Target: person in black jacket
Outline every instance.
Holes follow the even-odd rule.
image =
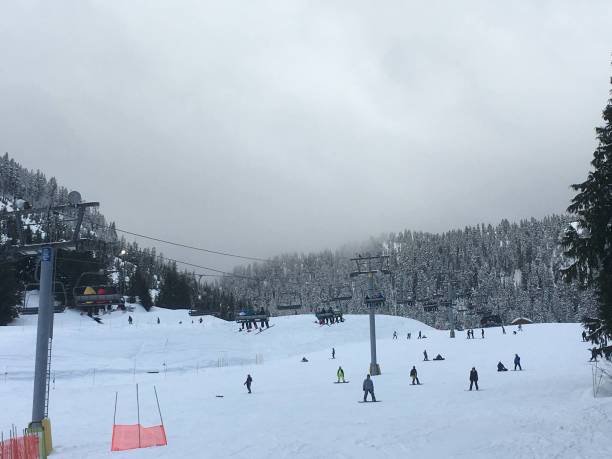
[[[497,371],[499,372],[508,371],[508,370],[503,364],[500,360],[497,365]]]
[[[472,391],[472,388],[474,384],[475,386],[477,391],[479,390],[478,383],[478,374],[475,368],[476,367],[472,367],[469,377],[470,379],[470,385],[469,390]]]
[[[248,393],[251,394],[251,388],[252,378],[250,374],[249,375],[248,373],[247,378],[244,384],[244,386],[245,384],[248,390]]]
[[[420,385],[420,380],[419,382],[417,371],[415,367],[416,366],[413,366],[410,372],[410,376],[412,379],[412,385],[415,385],[415,379],[417,385]]]

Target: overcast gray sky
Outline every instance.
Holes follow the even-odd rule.
[[[28,168],[38,168],[89,199],[101,201],[101,211],[121,228],[191,244],[263,257],[287,251],[319,250],[405,228],[438,232],[471,224],[563,212],[571,195],[567,185],[584,179],[595,144],[593,129],[609,96],[612,46],[612,1],[597,1],[342,1],[64,0],[60,2],[30,1],[0,3],[0,147]],[[227,268],[235,262],[160,246],[165,253],[200,263]]]

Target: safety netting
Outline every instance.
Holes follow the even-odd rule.
[[[144,427],[138,423],[131,425],[113,425],[112,442],[112,451],[120,451],[133,449],[167,445],[166,433],[163,425]]]
[[[35,435],[26,435],[24,436],[12,437],[0,442],[0,459],[39,459],[39,438]]]

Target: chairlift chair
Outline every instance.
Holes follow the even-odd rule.
[[[403,290],[398,290],[396,293],[396,303],[399,305],[406,305],[410,306],[414,305],[414,300],[410,291],[405,290],[401,289]]]
[[[383,305],[385,303],[386,299],[383,291],[375,288],[376,289],[367,289],[363,291],[364,302],[367,306],[371,307],[375,307]]]
[[[276,308],[279,310],[297,310],[302,308],[302,299],[300,295],[296,292],[281,292],[277,297],[277,301]]]
[[[423,308],[424,312],[429,312],[429,313],[438,311],[438,303],[434,301],[429,300],[429,301],[423,303]]]
[[[31,283],[26,285],[21,295],[22,303],[19,309],[19,313],[25,315],[33,315],[38,314],[39,305],[38,304],[39,295],[35,295],[37,299],[37,303],[35,307],[33,304],[33,294],[30,292],[40,291],[40,283]],[[67,298],[65,286],[62,282],[55,281],[53,285],[53,301],[54,313],[59,313],[64,312],[67,304]]]
[[[100,278],[106,275],[102,272],[83,272],[79,277],[73,290],[74,303],[75,307],[89,309],[96,309],[103,308],[109,305],[123,305],[123,297],[118,291],[116,287],[111,285],[106,282],[100,284]],[[84,280],[88,277],[95,280],[96,276],[98,280],[87,284]]]

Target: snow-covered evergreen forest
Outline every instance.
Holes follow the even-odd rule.
[[[240,278],[223,278],[223,285],[231,290],[235,296],[249,298],[272,305],[300,299],[307,311],[314,310],[325,300],[352,294],[352,299],[336,301],[348,312],[363,312],[364,279],[350,281],[349,274],[357,268],[350,258],[356,253],[385,253],[389,255],[391,274],[380,278],[378,287],[384,291],[387,299],[385,312],[410,317],[438,327],[447,326],[448,316],[447,301],[451,296],[458,323],[469,326],[478,324],[482,315],[499,314],[506,322],[522,315],[539,322],[564,322],[579,321],[583,316],[593,314],[596,308],[596,301],[592,290],[581,290],[561,280],[559,269],[563,261],[558,239],[570,221],[568,217],[555,215],[544,218],[512,223],[505,220],[495,226],[483,224],[439,234],[406,231],[374,239],[361,247],[303,255],[283,255],[266,264],[256,264],[235,270],[236,274],[264,280],[248,282]]]
[[[228,319],[247,304],[266,307],[275,315],[286,313],[276,307],[290,304],[303,306],[297,312],[310,312],[322,307],[338,307],[347,312],[363,312],[364,278],[349,278],[349,273],[357,268],[350,258],[359,253],[388,254],[391,274],[380,278],[377,283],[387,299],[383,312],[414,318],[437,327],[448,326],[448,300],[452,299],[453,310],[458,325],[476,326],[485,315],[499,315],[505,322],[522,315],[539,322],[574,322],[596,311],[596,300],[592,289],[581,290],[561,280],[559,270],[563,263],[559,240],[570,220],[568,216],[555,215],[513,223],[505,220],[495,225],[481,224],[439,234],[404,231],[374,238],[359,246],[346,246],[335,251],[304,254],[285,254],[265,262],[235,267],[233,275],[205,283],[198,282],[192,272],[182,271],[152,248],[145,248],[118,236],[113,223],[107,224],[104,215],[93,211],[86,218],[85,235],[102,241],[97,251],[87,255],[64,255],[66,265],[73,259],[71,276],[63,275],[64,282],[73,282],[79,271],[106,268],[109,273],[109,281],[119,285],[126,294],[167,307],[197,307],[213,311]],[[26,199],[34,208],[67,203],[68,190],[40,171],[26,169],[6,154],[0,158],[0,212],[6,212],[15,198]],[[41,222],[26,220],[24,243],[43,241],[49,229]],[[1,219],[0,224],[0,249],[16,241],[17,233],[10,219]],[[30,282],[31,264],[25,263],[17,273],[20,284]],[[53,224],[54,237],[62,237],[62,231],[69,231],[68,225],[64,228],[60,215]],[[123,250],[126,256],[117,256]]]

